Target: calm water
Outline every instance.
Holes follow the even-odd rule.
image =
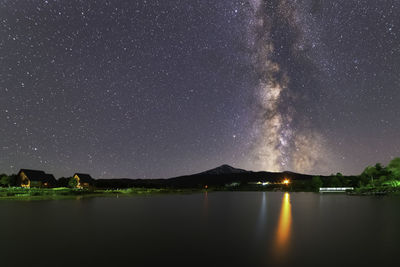
[[[204,194],[147,196],[116,198],[98,198],[70,200],[21,202],[0,201],[0,266],[207,266],[354,266],[354,264],[368,266],[397,266],[400,247],[400,198],[379,198],[307,193],[249,192],[221,192]]]

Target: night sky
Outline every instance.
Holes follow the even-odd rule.
[[[386,163],[400,152],[400,1],[354,1],[226,0],[170,0],[76,1],[0,0],[0,172],[15,173],[21,168],[41,169],[58,176],[70,176],[76,171],[89,173],[96,178],[126,177],[133,178],[162,178],[198,172],[226,163],[244,169],[328,174],[333,173],[358,174],[368,165],[378,162]]]

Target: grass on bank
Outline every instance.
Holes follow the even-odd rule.
[[[197,192],[200,190],[186,189],[170,189],[162,188],[164,189],[152,188],[138,188],[116,189],[109,189],[105,190],[101,189],[79,189],[63,187],[51,188],[33,188],[11,187],[0,187],[0,199],[48,199],[65,198],[78,197],[101,196],[127,196],[132,195],[155,194],[178,193],[190,193]]]
[[[400,195],[400,181],[398,180],[389,180],[379,184],[374,183],[370,183],[364,186],[359,187],[354,189],[354,194],[365,195]]]

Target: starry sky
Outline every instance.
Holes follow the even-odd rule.
[[[0,172],[15,173],[21,168],[42,169],[58,177],[71,175],[75,172],[86,172],[97,178],[127,177],[132,178],[164,178],[198,172],[224,164],[252,170],[289,171],[328,174],[333,173],[358,174],[368,165],[378,162],[386,163],[400,152],[400,1],[339,0],[231,0],[227,1],[205,0],[95,0],[91,1],[31,0],[0,0]]]

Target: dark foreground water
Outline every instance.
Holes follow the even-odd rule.
[[[41,201],[0,201],[0,266],[199,266],[400,266],[400,198],[379,198],[307,193],[220,192],[188,195],[166,195],[114,198],[96,198],[76,200]]]

